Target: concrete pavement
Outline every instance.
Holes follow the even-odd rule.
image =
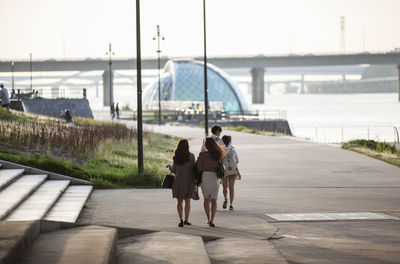
[[[178,220],[175,201],[171,197],[171,190],[141,190],[137,189],[123,190],[98,190],[94,192],[80,221],[81,223],[102,224],[175,232],[221,238],[252,239],[253,241],[271,238],[277,228],[281,228],[271,241],[284,259],[290,263],[400,263],[400,220],[359,220],[326,222],[320,221],[279,222],[265,215],[276,213],[346,213],[369,212],[380,213],[400,217],[400,168],[366,156],[331,146],[284,138],[249,134],[223,130],[223,134],[231,135],[240,159],[239,167],[242,175],[242,180],[236,182],[235,211],[222,210],[222,189],[218,203],[218,210],[215,222],[218,228],[212,229],[207,227],[201,201],[192,201],[191,223],[195,226],[188,228],[177,228]],[[162,126],[145,126],[155,131],[191,139],[190,143],[191,151],[197,154],[200,150],[204,130],[197,128]]]

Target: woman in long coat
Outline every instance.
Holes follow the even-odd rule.
[[[195,187],[193,171],[193,167],[195,162],[195,158],[193,154],[189,150],[189,142],[185,139],[181,139],[178,143],[176,148],[174,152],[173,161],[173,165],[167,165],[167,166],[171,172],[175,173],[175,179],[173,184],[172,191],[173,198],[177,198],[177,209],[180,220],[178,227],[182,227],[185,225],[192,225],[189,221],[189,216],[191,207],[190,204],[190,200],[195,190],[197,191],[197,187]],[[182,218],[183,210],[183,201],[185,201],[185,219],[184,222]]]

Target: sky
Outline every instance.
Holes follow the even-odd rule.
[[[390,51],[400,46],[400,0],[232,0],[206,0],[207,24],[207,56],[238,56],[300,54],[339,53],[341,40],[340,16],[345,16],[345,53]],[[107,58],[108,43],[112,43],[116,58],[136,57],[135,0],[0,0],[1,19],[0,26],[0,60],[16,60],[29,59],[29,52],[36,59],[85,58]],[[147,58],[156,57],[157,43],[152,39],[156,34],[156,25],[160,24],[161,34],[166,38],[161,44],[162,56],[175,57],[195,57],[203,55],[203,0],[141,0],[141,30],[142,56]]]

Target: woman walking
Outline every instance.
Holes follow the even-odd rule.
[[[197,170],[202,172],[201,190],[203,194],[204,200],[204,208],[208,221],[209,227],[215,227],[213,222],[215,217],[217,205],[217,201],[219,186],[217,175],[217,171],[221,160],[224,155],[224,150],[220,147],[218,145],[214,139],[208,136],[205,141],[205,151],[201,152],[197,160]]]
[[[177,198],[177,209],[180,220],[178,227],[182,227],[185,225],[192,225],[189,221],[190,207],[190,200],[192,196],[194,191],[197,191],[197,185],[196,188],[194,182],[193,167],[195,162],[195,158],[193,154],[189,150],[189,142],[185,139],[181,139],[178,143],[176,148],[174,152],[173,161],[173,165],[167,165],[167,168],[176,175],[173,185],[172,190],[173,198]],[[185,219],[184,222],[182,216],[183,212],[183,201],[185,201]]]
[[[226,154],[223,159],[223,163],[225,168],[225,174],[222,180],[224,200],[223,205],[223,209],[227,209],[227,199],[228,187],[229,189],[230,206],[229,209],[233,211],[234,190],[235,181],[239,176],[240,178],[237,164],[239,163],[239,159],[237,153],[235,149],[231,143],[231,136],[226,135],[221,138],[226,148]]]

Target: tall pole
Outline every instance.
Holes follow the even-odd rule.
[[[12,91],[14,91],[15,93],[14,84],[14,61],[12,61],[11,64],[12,78]]]
[[[32,77],[32,53],[30,53],[30,88],[33,93]]]
[[[112,89],[113,91],[112,83],[113,85],[112,78],[112,55],[116,55],[115,54],[112,50],[112,46],[110,42],[109,45],[109,49],[106,55],[109,55],[109,86],[110,94],[109,92],[110,98],[110,106],[112,105],[113,101],[113,94]]]
[[[136,25],[137,55],[137,59],[136,57],[137,63],[137,127],[138,139],[137,137],[138,145],[138,170],[139,174],[143,174],[143,138],[142,115],[142,94],[141,71],[141,52],[140,29],[140,0],[136,0]]]
[[[205,1],[207,0],[203,0],[203,16],[204,36],[204,98],[205,118],[205,134],[208,135],[208,93],[207,74],[207,63],[206,44],[206,5]]]
[[[160,126],[161,124],[161,89],[160,70],[160,56],[161,52],[160,45],[160,37],[163,41],[164,39],[164,37],[160,35],[160,27],[161,26],[157,25],[157,36],[152,38],[155,40],[157,39],[158,47],[157,51],[158,57],[158,111],[158,122]]]

